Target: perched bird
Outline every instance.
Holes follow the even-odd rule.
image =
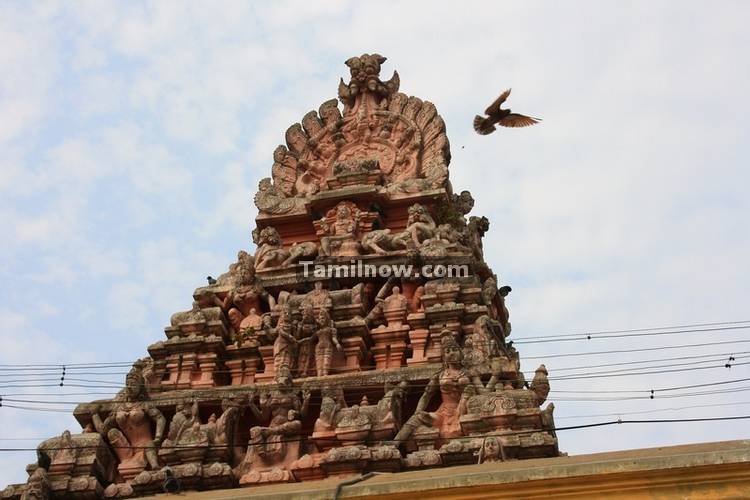
[[[217,283],[217,280],[210,276],[209,276],[206,278],[209,285],[213,285]]]
[[[512,89],[508,89],[499,96],[485,111],[486,117],[476,115],[474,119],[473,125],[476,132],[482,135],[486,135],[492,133],[495,129],[495,124],[507,127],[526,127],[537,123],[542,120],[516,113],[512,113],[510,109],[501,109],[501,106],[510,95]]]
[[[165,493],[179,493],[181,490],[181,486],[180,482],[174,475],[172,469],[167,467],[164,470],[166,477],[163,483],[162,488]]]

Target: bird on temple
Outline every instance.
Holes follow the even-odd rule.
[[[167,467],[164,470],[165,476],[165,480],[163,481],[162,488],[165,493],[175,494],[181,492],[181,484],[179,480],[174,476],[174,473],[171,468]]]
[[[215,285],[217,282],[218,281],[211,276],[209,276],[206,278],[209,285]]]
[[[476,132],[482,135],[486,135],[492,133],[495,129],[495,124],[506,127],[513,127],[513,128],[530,126],[537,123],[542,120],[517,113],[512,113],[510,109],[502,109],[501,106],[510,95],[512,89],[507,89],[485,110],[486,118],[476,114],[473,125]]]

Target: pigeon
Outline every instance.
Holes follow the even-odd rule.
[[[486,135],[492,133],[495,129],[495,124],[507,127],[526,127],[537,123],[542,120],[517,113],[512,113],[510,109],[502,109],[501,106],[510,95],[512,89],[507,89],[485,110],[486,118],[476,114],[473,125],[476,132],[482,135]]]
[[[208,276],[207,279],[209,285],[215,285],[217,282],[217,280],[210,276]]]
[[[165,471],[166,478],[163,483],[162,487],[164,492],[174,494],[179,493],[181,489],[181,485],[179,480],[175,477],[173,471],[169,468],[165,468],[164,473]]]

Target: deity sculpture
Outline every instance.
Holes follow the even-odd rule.
[[[315,355],[317,376],[325,376],[329,374],[330,369],[332,362],[334,347],[338,352],[343,349],[338,337],[337,331],[327,309],[321,308],[318,313],[318,330],[314,333],[312,338],[317,340],[315,347]]]
[[[325,218],[318,221],[322,230],[325,235],[320,238],[320,255],[325,256],[335,255],[352,256],[360,255],[358,249],[359,245],[354,239],[358,229],[359,219],[359,210],[350,204],[344,203],[340,203],[336,208],[335,213],[335,217],[331,222]]]
[[[419,427],[438,429],[440,438],[447,439],[462,435],[459,419],[461,415],[465,413],[464,390],[473,383],[469,373],[462,367],[462,351],[451,331],[445,330],[441,335],[441,346],[443,362],[443,369],[431,378],[417,405],[414,415],[404,424],[394,439],[397,445],[410,438],[415,430]],[[435,412],[426,412],[426,407],[439,390],[441,398],[441,404]]]
[[[125,480],[131,478],[148,467],[152,470],[160,469],[157,452],[163,438],[166,421],[162,413],[148,402],[148,395],[146,391],[146,382],[143,374],[144,362],[139,359],[133,366],[126,378],[126,387],[114,398],[115,406],[103,421],[99,414],[99,408],[90,415],[96,430],[110,442],[119,460],[118,470]],[[155,431],[152,435],[151,422],[155,423]]]
[[[263,178],[259,183],[258,191],[254,198],[254,202],[259,211],[271,214],[283,214],[301,211],[304,207],[305,199],[298,197],[288,197],[274,186],[271,178]]]
[[[425,240],[435,236],[436,223],[429,212],[423,205],[417,203],[409,207],[407,225],[405,233],[409,238],[414,247],[419,248]]]
[[[302,303],[302,317],[297,325],[296,336],[298,349],[297,368],[297,374],[301,377],[307,377],[312,359],[313,349],[312,343],[314,334],[318,329],[318,322],[315,313],[315,308],[311,300],[307,300]]]
[[[498,438],[494,436],[488,436],[484,438],[481,448],[478,453],[478,463],[490,463],[503,461],[501,453],[502,451],[501,445]]]
[[[262,392],[260,398],[260,408],[254,403],[254,394],[250,395],[248,406],[257,420],[268,421],[268,426],[255,426],[250,429],[250,437],[246,456],[234,471],[241,484],[255,481],[261,471],[286,467],[299,457],[299,441],[302,424],[301,419],[306,416],[311,394],[310,390],[303,390],[303,397],[301,401],[297,390],[294,386],[289,368],[284,366],[276,374],[277,387],[269,392]]]
[[[293,321],[291,308],[288,305],[281,308],[281,312],[276,327],[269,332],[274,336],[273,349],[273,357],[274,369],[276,373],[280,373],[280,368],[285,367],[290,371],[294,365],[297,353],[297,339],[295,338],[296,326]]]
[[[289,252],[283,248],[280,235],[276,229],[270,226],[262,229],[258,235],[258,248],[254,256],[255,262],[255,266],[256,272],[267,268],[280,266],[289,258]]]

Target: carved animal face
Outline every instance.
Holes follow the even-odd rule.
[[[381,68],[381,64],[385,62],[386,58],[378,54],[364,54],[361,56],[348,59],[345,63],[350,69],[350,74],[353,82],[359,83],[362,87],[366,86],[369,80],[373,80],[377,81]]]
[[[276,246],[280,244],[281,240],[279,235],[276,229],[272,227],[267,227],[262,229],[258,238],[258,245],[262,245],[266,244]]]

